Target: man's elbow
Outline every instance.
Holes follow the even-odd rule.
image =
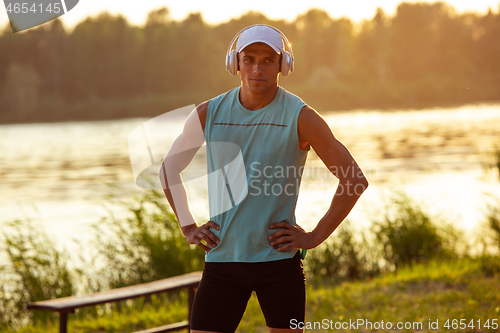
[[[164,173],[165,174],[169,176],[178,175],[183,171],[183,168],[179,166],[178,162],[173,158],[169,158],[167,155],[167,158],[163,160],[163,161],[160,168],[160,174]]]
[[[363,177],[363,184],[366,191],[367,187],[368,189],[369,183],[366,177]]]
[[[164,190],[168,188],[166,172],[165,163],[164,159],[160,165],[160,167],[158,173],[159,179],[163,189],[165,189]]]
[[[159,178],[163,189],[167,189],[170,183],[179,177],[180,171],[178,167],[179,166],[174,163],[173,163],[172,159],[165,159],[167,160],[163,160],[160,166],[159,173]]]
[[[363,175],[362,177],[358,178],[358,182],[357,186],[360,190],[359,195],[360,195],[368,188],[369,184],[369,183],[366,177]]]
[[[348,183],[354,184],[352,188],[354,189],[354,193],[352,193],[353,195],[358,196],[358,197],[362,195],[364,191],[368,188],[369,184],[368,180],[364,176],[359,176],[355,178],[348,181]]]

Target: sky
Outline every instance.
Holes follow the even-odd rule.
[[[236,1],[222,0],[143,0],[139,1],[125,0],[80,0],[75,8],[61,17],[66,28],[70,29],[87,16],[97,16],[100,12],[107,11],[114,15],[123,14],[132,25],[143,25],[149,11],[165,6],[169,9],[171,17],[176,20],[181,20],[193,12],[201,12],[205,21],[212,24],[216,24],[240,16],[250,10],[261,12],[271,19],[283,19],[292,21],[300,14],[311,8],[318,8],[326,10],[332,18],[347,17],[356,23],[366,19],[370,19],[374,16],[377,7],[381,7],[387,15],[392,16],[401,0],[313,0],[303,1],[291,0],[287,6],[285,1],[269,0]],[[453,6],[459,13],[466,11],[473,11],[481,13],[486,13],[490,7],[496,14],[500,6],[500,0],[447,0],[446,2]],[[0,27],[4,26],[9,22],[6,10],[3,6],[0,10]],[[417,2],[417,0],[407,0],[407,2]],[[436,2],[426,0],[422,2]]]

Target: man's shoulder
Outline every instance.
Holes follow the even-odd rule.
[[[295,94],[291,92],[284,88],[285,87],[280,86],[280,88],[284,95],[289,99],[293,100],[297,102],[303,103],[305,106],[306,104],[302,99],[302,98]]]
[[[287,105],[287,110],[295,110],[295,114],[299,113],[300,114],[302,109],[306,106],[307,106],[307,103],[302,100],[299,96],[293,93],[288,91],[284,88],[280,86],[281,93],[283,97],[282,100],[285,105]]]
[[[196,107],[197,111],[199,116],[203,115],[206,116],[207,111],[209,103],[209,101],[204,101],[206,102],[203,102]]]
[[[209,112],[215,108],[216,108],[224,101],[228,101],[233,100],[236,94],[238,94],[239,88],[240,87],[236,87],[236,88],[231,89],[207,101],[207,105],[208,109]]]
[[[308,105],[306,104],[301,108],[299,116],[299,121],[303,120],[307,120],[316,119],[319,117],[321,117],[319,113],[314,109]]]
[[[298,124],[299,136],[304,133],[308,132],[309,133],[315,133],[317,134],[320,128],[329,127],[324,119],[316,110],[306,104],[301,110],[298,117]],[[304,139],[303,141],[309,141]]]
[[[213,101],[217,101],[222,100],[227,97],[232,96],[236,93],[238,93],[240,86],[233,88],[209,100],[209,102]]]
[[[204,126],[206,119],[209,108],[213,108],[218,106],[224,99],[228,98],[238,91],[239,87],[236,87],[221,94],[209,100],[205,101],[197,106],[197,112],[201,122]]]

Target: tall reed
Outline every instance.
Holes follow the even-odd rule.
[[[375,236],[377,245],[381,258],[385,262],[384,269],[391,271],[397,270],[401,266],[409,266],[434,259],[454,257],[458,255],[459,249],[462,241],[460,232],[450,224],[443,221],[439,221],[424,210],[424,208],[403,192],[394,192],[390,196],[382,214],[382,218],[373,221],[372,231]]]
[[[363,232],[357,240],[350,221],[344,221],[330,237],[323,243],[315,249],[309,250],[304,261],[304,265],[307,279],[314,279],[338,281],[361,279],[376,276],[379,272],[378,258],[376,257],[371,244]]]
[[[69,296],[74,293],[73,275],[68,266],[69,260],[68,256],[56,249],[53,243],[41,228],[33,220],[16,220],[8,223],[3,234],[4,243],[0,245],[2,250],[6,255],[8,262],[0,267],[0,277],[2,282],[0,286],[0,328],[17,328],[29,322],[42,323],[55,320],[55,316],[52,312],[35,310],[30,312],[26,310],[26,303],[61,297]]]

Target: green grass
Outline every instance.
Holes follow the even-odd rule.
[[[325,283],[323,286],[313,286],[308,291],[308,300],[307,321],[320,321],[326,318],[334,321],[365,319],[372,322],[389,321],[393,323],[400,322],[422,322],[425,331],[429,319],[432,321],[439,320],[441,332],[450,331],[443,326],[447,319],[477,319],[483,320],[496,318],[500,319],[499,309],[500,305],[500,282],[498,278],[485,276],[478,261],[466,259],[452,262],[433,262],[399,270],[397,274],[386,275],[367,282],[349,282],[333,287]],[[365,331],[362,329],[342,331]]]
[[[338,283],[330,280],[307,282],[307,303],[306,322],[320,322],[325,319],[334,322],[347,322],[362,319],[374,322],[423,322],[423,332],[500,332],[500,329],[477,329],[477,319],[481,321],[481,326],[488,319],[500,320],[500,274],[490,275],[484,274],[480,259],[460,259],[462,260],[439,262],[433,261],[399,269],[397,273],[386,274],[371,280]],[[124,301],[120,310],[103,311],[97,318],[87,319],[78,314],[69,316],[69,331],[76,333],[105,332],[130,332],[144,328],[158,326],[173,322],[184,320],[187,315],[185,292],[168,300],[161,297],[154,297],[149,304],[145,305],[140,301],[127,305]],[[237,331],[242,332],[268,332],[256,296],[252,295],[244,316]],[[444,325],[447,319],[466,319],[467,325],[474,318],[476,327],[463,330],[446,329]],[[20,333],[54,333],[58,331],[57,325],[50,327],[41,326],[21,328]],[[361,326],[356,329],[329,330],[325,329],[317,329],[305,330],[312,332],[330,332],[334,331],[351,332],[365,332],[372,331]],[[432,322],[439,321],[439,330],[429,330],[427,326],[430,318]],[[415,329],[403,330],[398,331],[414,332]]]

